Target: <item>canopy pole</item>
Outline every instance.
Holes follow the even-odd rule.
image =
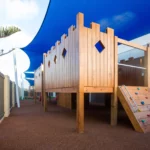
[[[21,92],[22,96],[22,101],[24,98],[24,82],[23,75],[21,75],[22,80],[21,85],[21,91],[22,93]]]
[[[20,108],[19,94],[18,83],[17,69],[16,56],[15,50],[13,53],[14,65],[14,72],[15,76],[16,90],[16,95],[17,107]]]

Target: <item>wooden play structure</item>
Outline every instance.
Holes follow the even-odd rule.
[[[42,96],[43,86],[43,64],[41,64],[39,68],[36,68],[38,69],[34,71],[34,95],[35,103],[37,98],[37,97],[42,100]]]
[[[70,109],[72,109],[72,94],[71,93],[67,94],[69,93],[59,93],[58,96],[57,101],[57,105],[63,107]]]
[[[43,63],[44,67],[43,72],[44,102],[44,106],[45,112],[47,109],[47,92],[68,93],[77,93],[77,129],[79,133],[84,132],[84,93],[111,93],[111,125],[117,125],[117,104],[118,74],[118,43],[144,50],[147,58],[146,61],[146,65],[147,69],[145,73],[145,86],[150,87],[150,69],[148,66],[150,63],[150,48],[142,46],[129,42],[118,37],[114,35],[114,30],[110,28],[107,28],[106,33],[100,31],[100,25],[92,22],[90,28],[84,27],[84,16],[82,13],[78,13],[76,21],[76,26],[71,26],[68,30],[68,35],[62,34],[61,41],[57,41],[53,47],[48,52],[43,55]],[[35,87],[36,91],[40,87],[41,83],[40,81]],[[36,76],[40,79],[38,70]]]

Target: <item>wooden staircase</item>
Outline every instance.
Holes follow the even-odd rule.
[[[133,126],[136,131],[146,133],[146,132],[150,132],[150,88],[146,87],[142,87],[126,86],[123,85],[118,87],[118,97],[121,103],[129,118]]]

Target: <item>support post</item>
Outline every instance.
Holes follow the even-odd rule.
[[[16,83],[12,82],[12,107],[15,107],[15,84]]]
[[[21,95],[23,101],[24,98],[24,82],[23,75],[21,75],[21,80],[22,78],[21,85]]]
[[[35,91],[34,94],[34,101],[36,105],[36,95],[37,95]]]
[[[83,92],[81,93],[77,93],[77,129],[78,133],[83,133],[84,131],[84,93]]]
[[[13,54],[14,62],[14,70],[15,76],[16,90],[16,95],[17,107],[20,108],[19,94],[18,84],[18,80],[17,67],[16,58],[16,54],[14,50]]]
[[[113,126],[117,125],[118,108],[118,101],[117,96],[118,80],[118,37],[115,36],[114,39],[114,91],[112,95],[111,96],[111,125]]]
[[[47,112],[47,94],[48,93],[44,92],[44,111]]]
[[[148,44],[147,47],[147,51],[145,52],[145,56],[144,63],[146,70],[145,69],[144,81],[144,85],[148,87],[150,87],[150,44]]]
[[[85,66],[85,55],[86,51],[84,41],[85,38],[86,40],[84,33],[85,30],[84,25],[84,15],[82,13],[78,13],[77,17],[77,21],[75,22],[77,22],[78,38],[78,48],[79,54],[78,52],[79,63],[78,65],[79,69],[78,76],[79,82],[77,96],[77,112],[76,110],[77,116],[77,129],[78,133],[83,133],[84,131],[84,86],[85,72],[84,70]]]

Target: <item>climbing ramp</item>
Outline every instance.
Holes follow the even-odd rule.
[[[127,86],[123,85],[118,87],[118,97],[121,103],[129,118],[135,130],[139,132],[145,132],[143,133],[150,132],[150,88],[146,87],[139,87]]]

